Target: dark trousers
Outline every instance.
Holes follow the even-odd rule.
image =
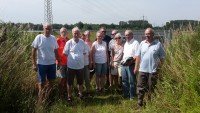
[[[149,73],[139,72],[137,86],[138,102],[138,104],[142,106],[143,105],[143,101],[145,93],[149,94],[148,95],[148,100],[151,100],[151,94],[153,93],[157,83],[157,73]]]

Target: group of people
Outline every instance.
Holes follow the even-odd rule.
[[[86,94],[90,96],[91,88],[91,81],[92,77],[90,73],[90,69],[95,69],[96,93],[104,91],[106,83],[109,86],[108,89],[113,89],[118,90],[118,87],[121,83],[123,97],[128,98],[132,100],[138,95],[138,106],[143,106],[144,102],[143,101],[146,91],[149,99],[151,99],[151,95],[155,88],[157,80],[157,71],[163,63],[165,58],[165,53],[161,43],[156,39],[154,39],[154,32],[152,28],[146,28],[144,35],[147,38],[140,43],[133,37],[133,32],[130,30],[126,30],[124,34],[125,36],[125,41],[121,34],[116,30],[112,30],[111,37],[106,34],[106,29],[103,27],[99,29],[96,33],[96,38],[93,43],[90,39],[90,31],[86,31],[81,35],[80,31],[78,27],[74,27],[72,30],[72,37],[70,40],[67,36],[67,29],[63,27],[60,30],[60,37],[55,38],[55,36],[51,35],[52,25],[48,23],[43,24],[44,33],[37,35],[35,39],[32,44],[32,58],[33,68],[38,74],[38,90],[39,88],[38,96],[40,100],[44,100],[44,98],[48,98],[50,92],[51,92],[53,81],[56,77],[56,75],[61,77],[59,84],[59,89],[61,96],[67,91],[67,100],[72,102],[72,87],[74,82],[74,78],[76,78],[78,87],[78,94],[80,99],[84,99],[83,90],[83,84],[85,84]],[[37,55],[37,64],[36,61],[36,53]]]

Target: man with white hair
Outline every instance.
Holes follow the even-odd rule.
[[[56,77],[56,58],[58,62],[58,64],[60,63],[60,59],[57,51],[58,45],[56,39],[52,34],[51,36],[52,30],[52,25],[48,23],[45,23],[43,26],[44,34],[41,34],[37,35],[32,44],[32,59],[33,67],[34,71],[38,72],[38,87],[39,91],[38,94],[39,98],[39,102],[44,101],[44,99],[48,99],[50,91],[51,91],[52,87],[53,81]],[[38,54],[37,55],[37,65],[36,62],[36,50]],[[47,78],[47,83],[46,81]],[[45,87],[46,85],[46,89]]]
[[[83,77],[84,59],[84,55],[86,54],[85,45],[84,41],[80,39],[80,31],[78,27],[74,27],[72,30],[72,32],[73,38],[68,41],[65,46],[63,52],[68,58],[67,66],[68,68],[68,75],[67,79],[68,83],[68,101],[72,101],[72,86],[74,81],[74,77],[76,76],[78,87],[79,95],[80,99],[83,99],[83,93],[82,95],[83,89]]]
[[[58,61],[56,62],[57,64],[57,76],[61,78],[59,84],[59,86],[60,96],[63,97],[65,96],[65,92],[67,91],[67,57],[63,54],[63,50],[66,43],[69,39],[68,40],[67,33],[67,29],[64,27],[63,26],[60,30],[60,35],[61,36],[57,37],[57,42],[59,46],[58,51],[61,61],[60,60],[60,65],[58,65]]]
[[[139,44],[139,42],[133,38],[133,34],[131,30],[126,30],[125,33],[126,41],[124,47],[124,53],[122,61],[122,67],[121,71],[122,77],[122,85],[123,93],[124,97],[129,97],[131,101],[132,99],[133,101],[133,99],[136,95],[136,76],[133,72],[135,64],[134,61],[135,59],[135,55],[137,51]]]

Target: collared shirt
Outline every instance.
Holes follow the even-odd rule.
[[[130,57],[134,57],[138,49],[139,43],[138,41],[133,38],[134,39],[131,39],[128,43],[126,40],[124,47],[124,51],[123,60],[121,61],[125,61]]]
[[[40,34],[38,35],[37,35],[33,42],[31,46],[34,48],[36,48],[38,53],[37,56],[38,54],[38,58],[37,62],[38,64],[47,65],[55,64],[56,63],[56,59],[55,55],[54,50],[58,48],[58,45],[56,39],[53,35],[51,35],[48,37],[44,36],[46,35]]]
[[[140,58],[140,64],[139,71],[149,73],[157,72],[156,71],[158,64],[160,58],[165,59],[166,55],[163,48],[161,43],[156,39],[155,38],[151,44],[147,43],[147,41],[145,40],[140,43],[139,48],[136,54],[136,56],[139,56]]]
[[[84,56],[86,53],[85,44],[83,40],[79,39],[78,43],[77,41],[76,43],[73,38],[68,41],[67,42],[64,48],[63,52],[66,56],[67,54],[68,59],[67,66],[72,69],[80,69],[84,68]]]

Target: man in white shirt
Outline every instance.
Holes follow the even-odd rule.
[[[136,76],[133,72],[135,64],[134,61],[136,52],[138,48],[139,44],[139,42],[133,38],[133,34],[131,30],[126,30],[125,33],[126,41],[124,47],[124,53],[122,61],[122,68],[121,72],[122,76],[122,83],[123,95],[126,99],[126,97],[130,97],[130,101],[131,100],[136,96]]]
[[[67,76],[68,84],[68,101],[72,101],[72,87],[74,79],[75,75],[76,77],[78,86],[79,94],[80,99],[83,99],[83,93],[82,95],[83,85],[83,76],[84,60],[84,56],[86,53],[85,44],[83,40],[78,38],[80,38],[80,31],[78,27],[74,27],[72,30],[72,32],[73,38],[68,41],[65,46],[63,52],[68,58],[67,67],[68,65],[68,78]]]
[[[43,24],[44,34],[41,34],[37,35],[32,44],[32,59],[33,67],[34,71],[38,72],[38,85],[39,93],[38,91],[39,101],[44,101],[42,100],[47,99],[52,88],[52,83],[53,81],[56,77],[56,58],[58,61],[58,65],[60,61],[60,59],[58,55],[58,50],[57,52],[58,45],[56,39],[52,34],[51,36],[52,29],[52,25],[48,23]],[[36,50],[38,54],[37,55],[38,59],[37,60],[37,65],[36,62]],[[48,80],[46,84],[46,79]],[[46,85],[46,87],[48,88],[45,88],[45,83]],[[45,96],[43,95],[45,92]]]

